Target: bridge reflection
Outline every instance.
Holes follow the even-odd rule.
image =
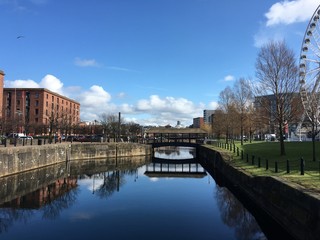
[[[200,163],[197,162],[196,159],[164,159],[153,157],[152,162],[146,165],[146,170],[144,174],[149,177],[158,178],[164,177],[191,178],[202,178],[208,175],[205,170]]]

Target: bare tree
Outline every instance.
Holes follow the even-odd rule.
[[[240,78],[240,79],[236,81],[234,85],[233,92],[234,104],[239,114],[240,124],[241,144],[242,146],[243,144],[243,138],[245,125],[246,121],[245,121],[248,116],[248,109],[253,98],[253,96],[251,88],[249,81],[243,78]]]
[[[118,115],[102,113],[100,117],[100,121],[103,127],[103,129],[104,135],[105,135],[109,138],[114,138],[115,141],[117,141],[120,139],[121,125],[124,121],[121,117],[120,120]]]
[[[293,51],[289,49],[284,41],[272,41],[262,46],[256,60],[256,70],[257,84],[255,85],[256,95],[261,96],[255,100],[260,101],[260,106],[266,106],[266,110],[274,120],[278,128],[280,144],[280,155],[285,155],[284,136],[284,127],[286,122],[290,122],[294,115],[296,116],[293,103],[299,88],[298,75],[298,69],[296,63],[296,59]],[[273,95],[272,103],[268,104],[263,104],[266,95]]]
[[[220,109],[224,114],[221,115],[223,123],[223,127],[225,132],[226,138],[226,143],[228,143],[228,141],[233,131],[232,132],[233,121],[231,113],[232,113],[233,101],[233,93],[230,87],[228,85],[221,93],[220,91],[219,100],[219,107]]]
[[[216,109],[218,110],[215,110],[214,116],[212,120],[212,132],[216,139],[220,140],[223,134],[225,113],[220,109]]]
[[[136,142],[138,139],[139,134],[141,137],[142,133],[142,126],[141,126],[138,124],[133,122],[129,122],[123,127],[126,129],[125,131],[128,138],[128,140]]]

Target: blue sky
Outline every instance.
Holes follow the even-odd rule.
[[[203,116],[203,109],[216,109],[219,93],[227,86],[233,86],[234,81],[240,78],[255,78],[255,62],[260,46],[271,40],[285,40],[290,48],[296,53],[298,63],[302,40],[309,20],[320,3],[320,0],[269,1],[248,0],[244,1],[232,0],[219,1],[215,0],[0,0],[0,69],[5,72],[5,87],[44,87],[78,101],[81,105],[81,121],[99,120],[102,113],[115,114],[119,112],[126,121],[133,121],[143,125],[176,125],[177,121],[186,126],[192,124],[192,118]]]

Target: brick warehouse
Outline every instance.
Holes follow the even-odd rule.
[[[4,78],[4,72],[0,70],[0,106],[2,110],[0,114],[2,118],[3,132],[18,132],[30,134],[45,133],[43,134],[56,133],[79,124],[80,120],[80,103],[44,88],[3,88]]]

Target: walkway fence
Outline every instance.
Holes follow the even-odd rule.
[[[233,143],[228,143],[216,142],[213,144],[220,148],[228,150],[234,154],[235,156],[239,157],[241,161],[245,162],[246,164],[254,166],[258,168],[263,168],[266,170],[272,171],[275,173],[298,173],[301,175],[307,174],[313,176],[320,176],[320,161],[305,160],[302,156],[295,159],[289,159],[283,160],[271,159],[263,158],[263,156],[259,156],[246,152],[238,147]]]

